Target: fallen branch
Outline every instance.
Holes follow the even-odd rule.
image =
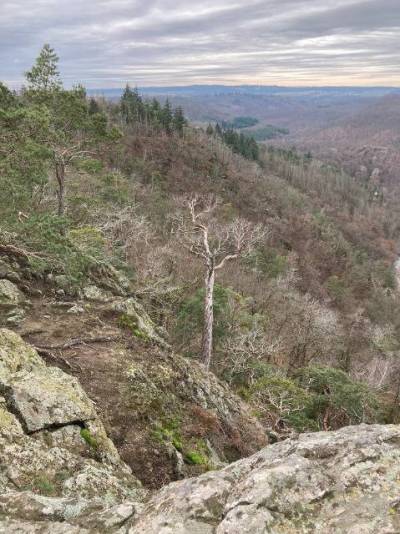
[[[41,356],[47,360],[56,361],[54,362],[62,361],[68,368],[72,370],[73,368],[71,364],[66,359],[59,355],[60,356],[55,356],[53,353],[48,350],[38,347],[33,346],[35,347],[34,348],[38,353]]]
[[[93,343],[105,343],[117,341],[121,339],[120,336],[99,336],[97,337],[83,338],[79,338],[73,339],[61,344],[57,345],[36,345],[36,350],[65,350],[76,346]]]
[[[8,245],[0,244],[0,255],[10,255],[28,260],[30,256],[31,257],[43,259],[46,256],[38,254],[30,252],[24,250],[14,246],[15,245]]]

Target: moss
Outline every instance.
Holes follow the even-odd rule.
[[[182,452],[184,448],[184,444],[180,428],[181,424],[181,420],[176,417],[170,419],[165,421],[161,424],[158,424],[156,428],[152,432],[153,438],[162,443],[166,442],[170,442],[179,452]]]
[[[145,332],[139,328],[138,323],[135,318],[130,315],[124,313],[119,317],[118,322],[118,326],[125,329],[129,330],[134,336],[140,339],[147,341],[149,338]]]
[[[90,447],[96,450],[98,449],[99,445],[97,440],[92,435],[88,429],[84,428],[80,430],[80,434],[83,439],[89,446]]]
[[[196,451],[190,451],[184,454],[185,461],[193,465],[208,465],[208,458],[204,455]]]

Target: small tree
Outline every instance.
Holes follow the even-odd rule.
[[[49,45],[45,45],[31,70],[26,73],[28,87],[24,94],[25,101],[29,104],[42,106],[44,114],[48,115],[48,127],[41,140],[43,146],[50,151],[58,187],[57,191],[58,201],[58,215],[63,216],[65,209],[65,181],[67,168],[75,161],[82,158],[96,155],[105,142],[114,139],[118,134],[117,130],[108,128],[107,117],[102,113],[91,113],[84,87],[78,86],[70,90],[65,90],[62,85],[57,68],[58,57]]]
[[[202,341],[201,358],[206,368],[209,368],[212,357],[214,312],[213,307],[213,298],[216,273],[223,268],[229,262],[247,254],[253,247],[266,233],[260,225],[254,225],[248,221],[237,218],[231,224],[221,225],[212,217],[218,205],[217,200],[212,198],[204,199],[194,196],[187,201],[186,206],[190,217],[188,222],[182,222],[180,230],[183,245],[193,254],[202,258],[206,266],[204,308],[204,319]]]
[[[53,48],[51,48],[49,44],[45,44],[36,60],[34,65],[31,70],[25,73],[26,78],[28,82],[28,89],[34,91],[47,92],[56,90],[62,88],[62,83],[59,76],[58,65],[59,59]]]
[[[184,131],[184,127],[187,126],[187,121],[184,115],[183,109],[181,107],[177,107],[174,111],[173,116],[173,123],[172,121],[174,131],[175,131],[180,135],[182,135]]]

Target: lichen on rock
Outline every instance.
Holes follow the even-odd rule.
[[[133,477],[129,469],[121,460],[114,446],[108,437],[91,401],[83,391],[77,380],[57,368],[47,366],[32,347],[28,345],[16,334],[6,329],[0,329],[0,466],[0,531],[11,532],[58,532],[59,521],[74,521],[84,509],[88,514],[96,509],[103,511],[125,499],[141,498],[143,494],[139,481]],[[96,442],[96,451],[92,450],[80,434],[83,428],[90,432]],[[78,518],[76,528],[64,532],[83,532]],[[36,518],[43,529],[37,529]]]

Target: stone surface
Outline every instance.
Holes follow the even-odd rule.
[[[0,279],[0,324],[7,325],[18,325],[23,320],[25,315],[23,307],[26,303],[26,300],[23,294],[14,283],[7,279]]]
[[[95,412],[93,404],[84,393],[77,380],[57,368],[42,367],[30,372],[23,370],[15,373],[3,389],[0,378],[0,389],[7,398],[9,406],[13,412],[18,414],[20,420],[28,432],[34,432],[46,428],[76,423],[83,423],[95,418]]]
[[[98,287],[94,285],[90,285],[83,288],[82,293],[83,291],[83,297],[87,300],[95,302],[109,302],[113,296]]]
[[[82,424],[95,418],[96,416],[93,403],[87,396],[75,378],[54,367],[46,367],[43,361],[32,348],[27,345],[16,335],[4,329],[0,331],[0,393],[6,398],[7,404],[12,413],[17,414],[19,420],[28,432],[34,432],[45,428],[59,426],[78,422]]]
[[[125,299],[118,299],[113,302],[111,306],[112,310],[121,314],[126,319],[129,321],[129,325],[137,336],[143,337],[160,345],[168,348],[168,345],[164,338],[160,336],[158,329],[149,316],[142,305],[133,297]]]
[[[125,499],[141,499],[144,493],[138,481],[131,474],[130,470],[121,460],[96,413],[93,404],[83,391],[76,379],[57,368],[47,367],[38,354],[17,335],[6,329],[0,329],[0,446],[0,533],[59,533],[101,532],[96,528],[85,527],[86,517],[90,517],[93,525],[95,516],[100,513],[101,519],[116,528],[135,512],[130,505],[118,508]]]
[[[2,279],[0,282],[0,306],[7,305],[13,306],[22,304],[25,301],[24,296],[15,284],[6,279]]]
[[[128,534],[204,534],[313,533],[324,534],[339,533],[346,534],[389,533],[394,534],[400,532],[400,426],[362,426],[348,427],[332,433],[324,432],[301,435],[298,440],[289,440],[269,446],[247,459],[241,460],[219,471],[211,472],[196,478],[173,483],[159,491],[145,506],[140,516],[129,521]]]

